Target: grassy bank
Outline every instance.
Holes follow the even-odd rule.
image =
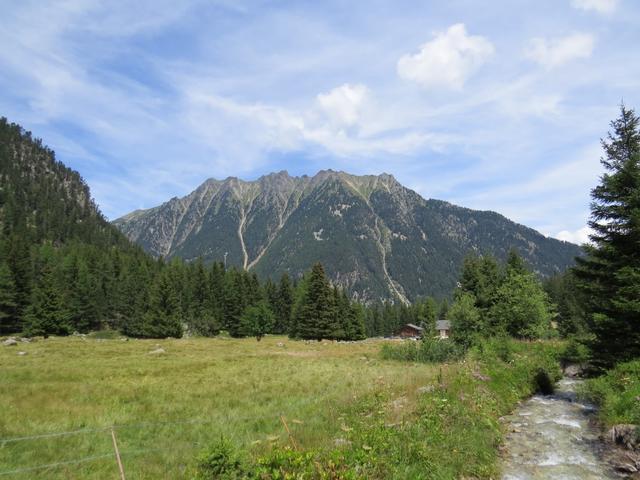
[[[471,352],[464,362],[437,365],[438,372],[432,382],[414,391],[407,390],[400,396],[382,382],[375,394],[355,404],[341,415],[340,446],[322,450],[296,450],[295,444],[276,448],[256,462],[250,461],[240,468],[250,478],[273,479],[341,478],[420,479],[493,478],[497,476],[498,449],[501,439],[500,417],[511,411],[519,400],[534,393],[541,383],[558,380],[560,373],[557,360],[559,345],[550,343],[504,343],[489,342]],[[383,356],[388,357],[393,349],[401,358],[408,348],[404,345],[383,348]],[[399,363],[408,367],[413,364]]]
[[[633,424],[640,425],[640,360],[637,360],[621,364],[600,377],[594,378],[587,381],[583,392],[588,399],[599,405],[599,417],[603,424],[608,427],[618,424]]]
[[[514,343],[509,358],[490,345],[455,364],[431,365],[380,359],[381,342],[371,341],[350,344],[293,342],[281,337],[268,337],[259,343],[254,340],[209,339],[138,341],[56,338],[0,349],[3,388],[0,397],[0,445],[0,473],[17,471],[5,478],[113,478],[117,473],[109,426],[114,425],[128,478],[193,478],[199,452],[209,451],[223,436],[238,454],[246,476],[260,471],[263,478],[436,478],[485,477],[494,476],[500,432],[498,418],[535,389],[534,378],[539,369],[555,372],[555,345]],[[167,351],[163,354],[148,354],[158,345]],[[33,471],[28,469],[47,464],[58,465]]]

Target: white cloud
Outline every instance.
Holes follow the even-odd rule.
[[[575,8],[585,10],[593,10],[599,13],[608,14],[613,13],[617,6],[619,0],[572,0],[571,5]]]
[[[588,225],[575,231],[571,231],[565,230],[558,232],[555,236],[557,239],[578,244],[582,244],[590,242],[589,235],[593,233],[592,229]]]
[[[526,53],[526,57],[547,68],[557,67],[575,59],[588,58],[591,54],[594,48],[595,40],[592,35],[584,33],[576,33],[565,37],[553,39],[537,38],[532,39]]]
[[[439,87],[461,89],[468,77],[476,71],[494,52],[494,48],[490,41],[481,36],[471,36],[467,34],[464,24],[456,24],[449,27],[447,31],[436,34],[434,39],[422,45],[419,52],[414,54],[405,54],[398,60],[397,67],[398,74],[401,78],[415,82],[426,88],[431,87]]]
[[[319,109],[329,118],[331,122],[337,125],[350,127],[356,124],[360,117],[362,109],[370,94],[369,90],[365,85],[359,84],[354,85],[344,84],[326,93],[319,94],[316,99]]]

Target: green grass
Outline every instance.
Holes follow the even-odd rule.
[[[510,361],[501,360],[491,345],[455,364],[433,365],[382,360],[380,340],[343,344],[328,342],[294,342],[282,337],[267,337],[261,341],[225,339],[135,340],[80,338],[53,338],[15,347],[1,347],[0,439],[84,429],[88,430],[70,435],[0,442],[0,472],[106,455],[80,463],[8,475],[4,478],[79,478],[98,479],[118,477],[109,428],[114,425],[128,478],[193,478],[198,455],[224,436],[240,451],[249,471],[262,471],[266,478],[490,478],[496,474],[497,447],[501,438],[498,418],[511,410],[517,401],[535,391],[533,378],[540,367],[553,373],[558,345],[547,343],[514,343]],[[279,416],[284,415],[299,451],[294,451]],[[168,352],[163,355],[149,355],[158,344]],[[26,356],[17,356],[19,350],[28,351]],[[336,448],[336,439],[345,445]]]
[[[588,399],[599,405],[598,417],[608,427],[618,424],[633,424],[640,425],[640,359],[618,365],[600,377],[589,379],[581,393]]]
[[[377,360],[378,342],[352,344],[292,342],[283,337],[267,337],[260,342],[250,339],[131,340],[127,341],[72,338],[51,338],[33,343],[0,348],[0,368],[2,379],[0,394],[0,439],[80,429],[91,429],[122,425],[116,431],[127,473],[133,478],[187,478],[197,452],[222,434],[256,453],[266,449],[274,436],[286,441],[280,414],[287,418],[298,442],[305,447],[314,448],[331,444],[340,428],[339,414],[385,384],[397,392],[410,391],[429,381],[436,374],[432,368]],[[107,430],[0,444],[0,472],[111,453],[111,437]],[[116,467],[114,459],[110,457],[86,463],[16,475],[11,478],[105,478],[113,475]],[[148,355],[158,344],[168,352],[161,356]],[[208,423],[155,424],[159,422],[179,422],[200,421]],[[160,449],[155,452],[127,453],[147,449]],[[17,356],[19,350],[27,351],[27,356]],[[155,423],[151,425],[132,425],[145,422]]]

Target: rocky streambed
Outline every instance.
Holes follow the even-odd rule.
[[[557,385],[553,395],[536,395],[521,404],[513,414],[504,418],[508,432],[505,441],[502,458],[503,480],[563,479],[568,480],[586,480],[617,479],[621,478],[610,462],[599,430],[593,421],[594,407],[577,400],[576,388],[582,381],[577,379],[564,378]]]

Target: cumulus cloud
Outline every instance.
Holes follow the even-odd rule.
[[[612,13],[616,8],[619,0],[572,0],[571,5],[575,8],[583,10],[591,10],[595,11],[599,13],[608,14]]]
[[[575,231],[571,231],[565,230],[558,232],[555,236],[557,239],[578,244],[582,244],[590,242],[589,235],[594,232],[587,226],[585,226]]]
[[[398,74],[401,78],[415,82],[424,87],[439,87],[461,89],[468,77],[474,73],[494,52],[494,48],[491,42],[484,37],[468,35],[464,24],[455,24],[448,28],[446,32],[437,33],[434,39],[422,45],[417,53],[404,55],[398,60],[397,67]]]
[[[350,127],[356,124],[360,117],[362,109],[370,94],[369,90],[365,85],[359,84],[354,85],[344,84],[333,89],[327,93],[322,93],[318,95],[316,100],[319,108],[330,120],[334,124]]]
[[[592,35],[584,33],[576,33],[568,36],[554,39],[536,38],[532,39],[526,53],[526,57],[547,68],[551,68],[559,66],[576,59],[585,58],[589,58],[594,48],[595,40]]]

